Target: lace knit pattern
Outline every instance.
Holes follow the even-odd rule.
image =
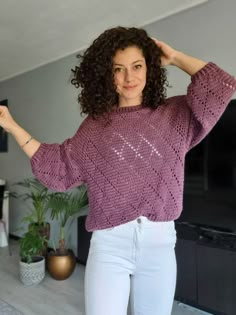
[[[181,213],[182,207],[185,156],[189,149],[201,141],[211,130],[224,111],[236,88],[236,80],[213,63],[209,63],[192,77],[186,95],[168,98],[165,105],[161,105],[155,110],[138,105],[129,107],[119,108],[113,111],[108,122],[103,117],[97,120],[87,117],[83,122],[74,136],[60,144],[42,144],[31,160],[32,169],[35,176],[46,186],[57,191],[63,191],[84,183],[87,185],[89,200],[89,212],[86,223],[87,230],[91,231],[115,226],[125,223],[143,215],[154,221],[167,221],[177,219]]]

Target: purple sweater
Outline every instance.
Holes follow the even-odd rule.
[[[153,221],[166,221],[178,219],[182,209],[184,171],[184,162],[186,153],[206,136],[220,117],[228,104],[236,88],[236,79],[212,63],[209,63],[192,77],[186,95],[168,98],[165,105],[161,105],[155,110],[140,105],[115,109],[111,116],[109,124],[103,117],[95,120],[88,116],[82,123],[75,135],[61,144],[42,144],[32,158],[31,162],[33,173],[45,186],[57,191],[64,191],[83,183],[87,185],[89,201],[89,212],[86,223],[86,229],[90,231],[112,227],[128,222],[142,215]]]

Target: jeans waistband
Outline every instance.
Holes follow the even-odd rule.
[[[130,226],[137,225],[150,226],[174,226],[174,221],[153,221],[149,220],[146,216],[140,216],[135,219],[129,222],[122,224],[125,225]]]

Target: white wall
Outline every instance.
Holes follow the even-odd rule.
[[[0,84],[0,99],[8,98],[10,110],[17,121],[21,124],[35,137],[41,141],[50,142],[60,142],[74,133],[82,120],[79,114],[79,109],[76,101],[77,91],[70,83],[70,69],[74,67],[76,60],[75,56],[71,56],[51,64],[4,82]],[[236,21],[235,17],[236,5],[236,0],[209,0],[206,4],[196,7],[149,25],[145,27],[151,36],[157,37],[165,41],[174,47],[187,53],[206,60],[215,62],[234,75],[236,75]],[[9,141],[9,153],[0,153],[0,177],[5,178],[11,183],[31,175],[30,165],[29,161],[17,146],[14,140],[10,136]],[[177,69],[169,68],[169,82],[173,87],[168,90],[168,95],[183,94],[189,81],[189,77]],[[19,226],[19,221],[25,207],[17,200],[10,200],[10,230],[12,234],[19,234],[16,230]],[[76,244],[76,227],[75,223],[72,227],[72,244],[75,250]]]

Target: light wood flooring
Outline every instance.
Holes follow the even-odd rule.
[[[57,281],[53,279],[47,274],[45,278],[39,285],[32,287],[25,286],[20,282],[18,270],[19,252],[18,241],[14,240],[10,240],[12,255],[9,256],[7,248],[0,248],[0,298],[13,306],[25,315],[85,315],[84,306],[84,297],[83,284],[85,267],[79,264],[77,264],[74,272],[69,279],[62,281]],[[173,308],[172,315],[197,315],[210,314],[195,309],[181,303],[175,302]]]

